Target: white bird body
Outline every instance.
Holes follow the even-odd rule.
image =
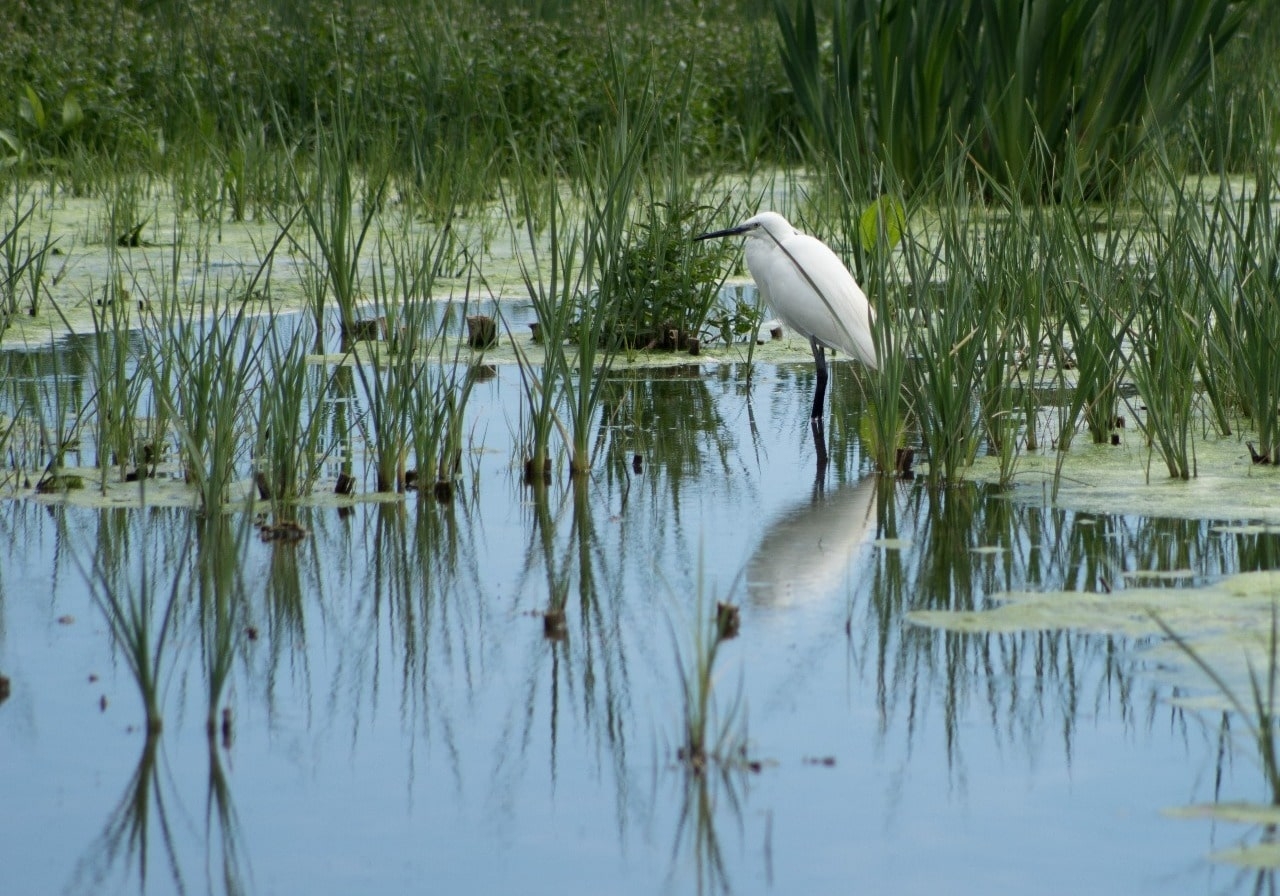
[[[744,222],[745,252],[747,266],[764,299],[786,326],[806,338],[814,338],[825,347],[845,353],[873,369],[879,367],[871,331],[874,312],[861,288],[836,254],[818,239],[798,231],[782,216],[773,212],[764,212]]]
[[[798,232],[780,213],[761,212],[734,228],[703,234],[697,240],[738,235],[746,236],[745,254],[747,266],[765,301],[785,325],[809,340],[818,373],[812,416],[815,423],[821,421],[827,376],[824,347],[844,352],[873,370],[879,367],[872,331],[875,314],[861,288],[838,256],[817,238]]]

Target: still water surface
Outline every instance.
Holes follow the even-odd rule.
[[[662,374],[618,373],[616,397],[627,410],[609,418],[590,485],[576,491],[559,475],[541,503],[521,484],[515,438],[522,388],[516,368],[502,368],[471,397],[476,436],[459,498],[447,506],[411,493],[403,502],[301,508],[309,537],[295,545],[261,543],[235,513],[212,525],[181,509],[107,510],[0,501],[0,671],[13,685],[0,711],[0,864],[3,893],[839,893],[1142,893],[1252,891],[1271,879],[1207,861],[1207,854],[1257,835],[1245,829],[1167,818],[1161,810],[1201,800],[1266,798],[1262,780],[1244,748],[1220,754],[1218,719],[1177,710],[1138,641],[1064,632],[961,636],[909,625],[909,609],[976,608],[1002,589],[1095,589],[1116,570],[1189,568],[1198,582],[1276,563],[1275,536],[1231,537],[1206,522],[1098,515],[1027,505],[970,486],[937,491],[868,476],[856,431],[858,408],[847,369],[836,364],[830,466],[819,475],[807,422],[812,366],[759,366],[748,389],[741,364]],[[680,656],[717,599],[742,605],[741,634],[720,651],[714,685],[718,708],[746,726],[749,759],[693,776],[675,758],[683,726]],[[148,737],[139,690],[90,580],[154,608],[147,638],[154,648],[169,608],[158,676],[163,729]],[[566,607],[567,637],[548,640],[540,614],[557,603]],[[236,594],[219,618],[207,606],[213,592]]]

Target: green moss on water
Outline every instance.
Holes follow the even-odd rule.
[[[1065,456],[1059,476],[1057,452],[1024,452],[1019,458],[1016,472],[1006,491],[1008,499],[1047,504],[1091,513],[1233,521],[1250,525],[1280,525],[1280,468],[1253,464],[1245,442],[1250,436],[1248,432],[1226,437],[1204,432],[1196,442],[1197,475],[1187,481],[1167,477],[1163,463],[1146,446],[1140,432],[1130,430],[1119,446],[1095,445],[1080,440]],[[972,480],[994,484],[1000,479],[997,459],[989,457],[977,458],[971,470]],[[1056,476],[1058,480],[1057,493],[1053,493]]]

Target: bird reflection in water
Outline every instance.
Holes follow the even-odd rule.
[[[746,577],[749,596],[754,605],[775,608],[820,601],[837,592],[846,581],[850,560],[859,547],[877,527],[877,476],[871,475],[828,492],[816,486],[810,498],[784,513],[771,523],[747,564]]]

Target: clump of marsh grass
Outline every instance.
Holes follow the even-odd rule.
[[[1187,282],[1187,272],[1166,254],[1157,266],[1156,276],[1150,284],[1135,283],[1131,277],[1135,315],[1129,369],[1146,406],[1146,414],[1138,418],[1150,445],[1161,455],[1172,478],[1187,479],[1195,474],[1194,455],[1190,443],[1196,367],[1200,354],[1201,320],[1194,307],[1198,302],[1195,296],[1187,293],[1180,285]]]
[[[949,203],[937,225],[939,244],[936,249],[909,239],[904,246],[904,260],[913,292],[913,311],[917,318],[908,331],[909,349],[915,361],[909,368],[908,387],[929,464],[930,482],[958,482],[973,461],[984,432],[979,412],[981,379],[990,330],[999,325],[998,310],[993,303],[980,301],[979,271],[972,257],[968,213],[963,202]]]
[[[260,497],[270,502],[277,519],[288,517],[288,506],[310,494],[331,449],[332,441],[326,439],[324,405],[334,376],[325,366],[311,363],[307,355],[314,338],[308,327],[314,324],[310,318],[300,318],[297,327],[289,328],[278,315],[266,330],[262,350],[256,357],[257,434],[253,453],[255,482]]]
[[[174,295],[152,304],[143,324],[144,339],[150,350],[139,359],[139,370],[149,383],[155,403],[173,426],[186,479],[196,487],[202,509],[209,513],[221,507],[227,499],[241,459],[248,453],[255,420],[251,389],[263,349],[263,334],[248,313],[248,303],[278,241],[254,277],[246,283],[202,280],[192,284],[188,295]]]
[[[296,164],[292,168],[298,211],[311,238],[307,246],[290,237],[297,249],[307,255],[311,262],[311,269],[305,281],[309,304],[315,322],[316,352],[322,351],[329,298],[336,304],[339,326],[345,340],[356,328],[356,309],[361,297],[361,256],[379,211],[381,194],[386,182],[387,172],[377,175],[366,173],[363,181],[366,201],[360,205],[357,195],[362,186],[347,102],[340,102],[334,107],[332,128],[325,131],[314,155],[309,178],[304,178]]]
[[[1059,410],[1056,446],[1061,455],[1069,449],[1082,416],[1094,444],[1106,444],[1115,430],[1120,386],[1127,360],[1127,337],[1137,309],[1132,299],[1133,279],[1138,274],[1128,261],[1136,255],[1134,230],[1118,219],[1119,210],[1112,204],[1105,205],[1100,222],[1082,202],[1062,206],[1055,222],[1055,276],[1051,278],[1048,302],[1055,325],[1050,340],[1051,356],[1071,394]],[[1065,371],[1071,371],[1075,384],[1070,387]]]
[[[127,293],[117,279],[103,291],[102,307],[93,306],[94,329],[90,344],[90,368],[93,372],[94,386],[91,415],[97,430],[98,467],[103,471],[103,484],[105,488],[106,471],[111,465],[119,466],[119,480],[124,481],[127,465],[134,461],[135,423],[142,378],[133,376],[133,358],[129,357],[131,318]]]
[[[690,237],[708,229],[708,223],[719,212],[689,202],[671,201],[651,196],[643,219],[628,234],[627,242],[610,274],[610,281],[600,287],[615,296],[618,303],[618,321],[613,336],[628,350],[654,348],[673,351],[688,348],[690,339],[701,339],[726,275],[729,244],[722,243],[705,250]]]
[[[265,126],[253,111],[238,106],[228,146],[218,156],[222,175],[218,179],[218,207],[223,210],[218,219],[226,218],[234,222],[278,214],[293,197],[291,167],[293,154],[289,149],[275,146],[267,139]]]
[[[92,318],[93,332],[74,343],[91,379],[93,391],[80,415],[92,421],[97,452],[96,466],[100,469],[100,487],[105,490],[109,470],[114,467],[118,472],[118,481],[125,481],[131,464],[135,476],[145,476],[148,463],[153,462],[159,445],[152,446],[146,457],[139,441],[139,410],[146,380],[136,375],[138,362],[130,335],[142,316],[137,305],[144,305],[146,300],[134,297],[139,291],[132,277],[127,285],[118,249],[111,247],[106,282],[86,299]],[[53,308],[69,331],[72,327],[63,308],[56,301]]]
[[[414,394],[410,422],[411,440],[416,461],[417,487],[424,491],[430,488],[437,500],[446,501],[453,497],[462,469],[462,459],[466,429],[466,411],[474,386],[480,381],[483,364],[479,355],[469,361],[463,358],[460,345],[450,354],[447,341],[442,334],[430,342],[435,346],[435,354],[427,371],[427,378]]]
[[[346,346],[369,407],[357,424],[364,430],[366,445],[372,449],[376,491],[381,492],[404,492],[406,485],[406,464],[408,452],[412,396],[421,389],[426,377],[427,362],[405,351],[391,352],[391,343],[378,338]],[[389,333],[398,333],[403,325],[408,335],[400,340],[406,346],[416,342],[417,322],[405,320],[416,313],[410,297],[398,295],[394,282],[388,284],[382,264],[378,266],[372,278],[372,297],[375,320],[386,327]],[[355,332],[352,325],[346,332]]]
[[[450,353],[446,336],[452,305],[442,314],[430,298],[443,255],[454,243],[448,224],[424,237],[409,234],[407,227],[397,236],[380,229],[377,247],[378,263],[371,278],[373,315],[388,338],[365,341],[354,355],[355,370],[368,401],[369,441],[373,446],[378,491],[404,490],[408,485],[406,462],[411,445],[416,457],[417,487],[435,487],[441,497],[451,493],[459,466],[465,408],[475,379],[459,347]],[[459,316],[465,318],[465,301]]]
[[[37,210],[36,198],[27,196],[28,187],[22,178],[13,178],[12,205],[8,210],[14,221],[7,231],[0,233],[0,334],[7,328],[9,319],[22,312],[34,317],[39,314],[43,294],[47,288],[45,281],[48,260],[57,241],[52,236],[52,223],[47,223],[43,235],[27,233],[28,223]]]
[[[1205,200],[1187,190],[1166,166],[1166,179],[1177,190],[1175,212],[1166,227],[1174,232],[1169,238],[1173,250],[1189,260],[1191,276],[1178,292],[1202,297],[1206,304],[1199,321],[1208,320],[1206,348],[1198,368],[1220,430],[1230,432],[1230,405],[1251,422],[1257,442],[1249,442],[1251,457],[1256,464],[1280,464],[1280,352],[1280,314],[1276,314],[1276,295],[1280,293],[1280,216],[1275,208],[1280,195],[1280,174],[1269,151],[1259,151],[1251,190],[1234,184],[1228,177],[1219,178],[1217,189]]]

